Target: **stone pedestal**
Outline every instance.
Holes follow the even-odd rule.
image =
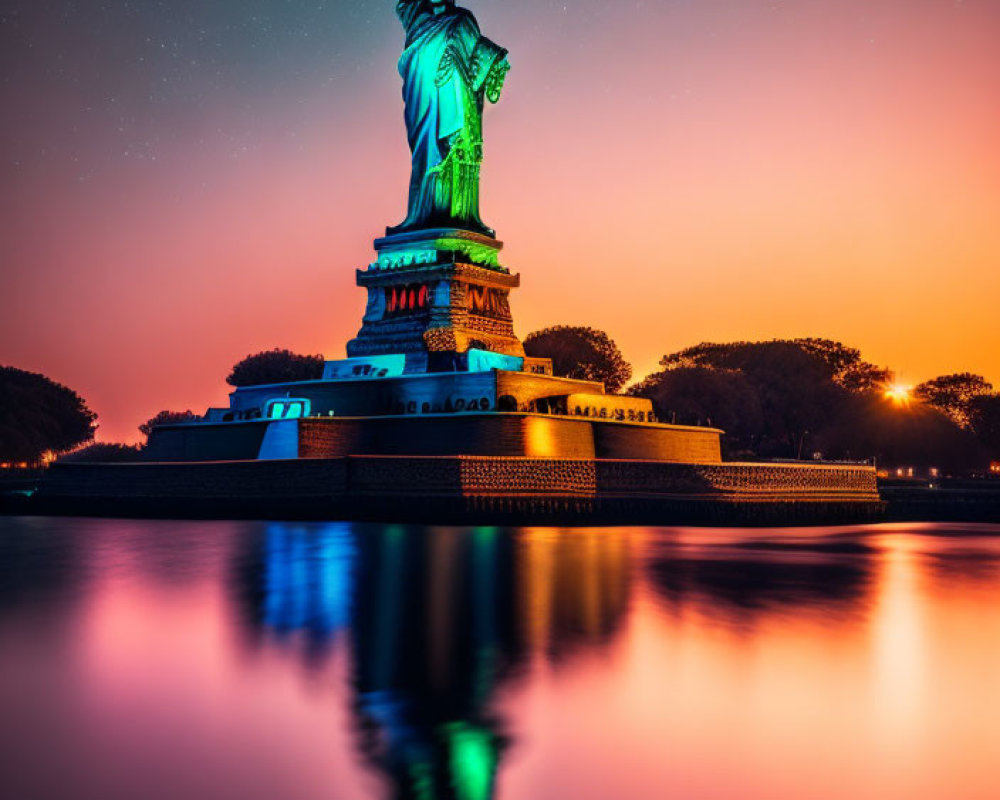
[[[460,229],[435,229],[394,234],[374,241],[377,258],[367,269],[357,271],[357,284],[368,291],[368,302],[360,332],[347,346],[348,356],[357,357],[397,353],[406,354],[406,373],[449,371],[462,368],[462,360],[470,348],[523,357],[524,348],[515,334],[509,304],[509,292],[518,287],[521,279],[500,264],[498,256],[503,244],[492,237]]]

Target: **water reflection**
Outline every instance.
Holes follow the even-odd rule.
[[[254,533],[241,538],[233,559],[233,590],[243,617],[242,636],[253,647],[262,647],[271,636],[281,643],[300,637],[304,638],[306,663],[314,665],[323,663],[338,635],[349,626],[356,556],[355,537],[351,526],[341,523],[317,525],[270,523]]]
[[[943,583],[963,587],[971,583],[988,585],[996,583],[1000,577],[1000,554],[976,548],[962,548],[943,552],[931,553],[927,555],[927,562],[933,577]]]
[[[1000,529],[917,525],[805,531],[441,528],[349,525],[0,519],[0,718],[16,736],[0,737],[0,783],[5,797],[53,798],[217,797],[370,800],[377,798],[520,800],[539,797],[652,799],[671,796],[780,800],[861,798],[994,800],[1000,748],[994,721],[1000,713]]]
[[[25,518],[18,526],[2,531],[0,538],[0,613],[28,605],[33,606],[67,599],[78,591],[82,580],[81,557],[77,538],[65,531],[50,531],[43,521]],[[39,548],[38,539],[45,535],[55,546],[51,548]]]
[[[532,654],[562,660],[581,646],[599,647],[610,639],[626,611],[628,595],[627,539],[598,532],[512,531],[495,528],[460,529],[372,526],[271,524],[263,535],[249,539],[237,562],[235,592],[258,647],[271,635],[280,641],[302,634],[308,645],[302,652],[307,667],[329,655],[341,631],[350,630],[352,707],[361,753],[387,779],[392,797],[485,799],[493,796],[497,771],[511,739],[501,714],[493,707],[500,684],[515,679]]]
[[[608,537],[607,531],[590,530],[525,529],[519,532],[515,539],[517,554],[517,606],[520,637],[523,647],[557,662],[582,645],[599,646],[607,643],[620,624],[627,609],[630,585],[630,537],[624,530]]]
[[[799,613],[810,608],[829,614],[840,614],[861,608],[870,589],[876,549],[861,541],[785,540],[756,540],[711,546],[676,544],[661,549],[647,562],[652,582],[667,604],[674,606],[695,604],[710,610],[713,616],[734,621],[744,621],[785,610]]]

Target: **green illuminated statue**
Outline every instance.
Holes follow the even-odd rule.
[[[458,227],[492,235],[479,216],[479,173],[482,156],[482,118],[485,98],[497,103],[508,67],[507,51],[482,36],[473,13],[455,5],[454,0],[397,0],[396,11],[406,31],[406,42],[398,67],[404,82],[405,119],[412,156],[412,166],[407,219],[389,233],[431,228]]]

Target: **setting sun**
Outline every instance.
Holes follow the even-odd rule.
[[[912,401],[912,387],[900,384],[892,384],[887,386],[884,392],[885,398],[892,402],[895,406],[900,407],[909,406]]]

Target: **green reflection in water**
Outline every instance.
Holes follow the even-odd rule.
[[[455,796],[461,800],[486,800],[491,797],[493,773],[497,762],[497,755],[494,744],[495,739],[489,732],[462,722],[455,722],[444,726],[445,734],[449,738],[451,771]]]

